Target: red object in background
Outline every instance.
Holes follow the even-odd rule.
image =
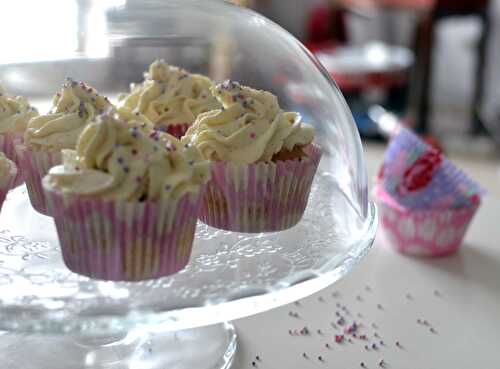
[[[340,9],[329,5],[322,5],[315,7],[311,12],[307,24],[307,44],[336,43],[345,43],[347,40],[347,36],[344,16],[344,12]]]

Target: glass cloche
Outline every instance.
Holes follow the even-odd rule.
[[[0,213],[0,330],[55,335],[105,336],[121,335],[136,329],[154,326],[156,331],[167,332],[224,322],[270,309],[309,295],[333,283],[348,271],[369,249],[373,241],[377,224],[375,206],[368,200],[366,175],[360,138],[349,110],[338,88],[320,64],[299,41],[279,26],[253,11],[219,0],[98,0],[39,1],[20,0],[0,4],[0,32],[3,48],[0,58],[0,81],[6,92],[27,98],[42,114],[51,109],[52,97],[67,77],[87,83],[116,104],[119,94],[130,92],[130,83],[141,83],[149,64],[158,59],[217,81],[232,80],[253,88],[268,91],[276,95],[283,111],[300,113],[302,121],[315,126],[315,142],[322,150],[321,162],[315,177],[305,214],[297,225],[285,231],[253,234],[224,231],[198,222],[190,263],[183,270],[169,277],[137,283],[96,281],[70,272],[62,261],[57,235],[52,218],[40,214],[31,207],[24,185],[11,190]]]

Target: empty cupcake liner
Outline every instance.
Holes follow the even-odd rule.
[[[42,179],[49,171],[53,167],[62,163],[62,156],[61,152],[52,152],[34,151],[29,149],[23,145],[18,145],[16,148],[20,167],[26,184],[31,204],[35,210],[45,215],[49,215],[44,192],[42,185]]]
[[[407,207],[424,209],[429,208],[440,208],[444,209],[455,208],[460,208],[464,206],[471,206],[476,202],[476,198],[483,196],[483,191],[480,186],[459,169],[450,161],[444,157],[440,151],[430,146],[413,133],[407,129],[401,129],[399,133],[392,139],[386,152],[383,166],[378,181],[385,191],[399,203]]]
[[[8,158],[12,161],[20,168],[18,156],[16,150],[16,146],[22,144],[23,140],[23,133],[2,133],[0,136],[0,149],[5,155]],[[14,183],[14,187],[21,185],[24,181],[22,171],[18,169],[17,174]]]
[[[15,187],[15,183],[18,175],[18,170],[15,164],[13,163],[7,175],[0,178],[0,211],[2,207],[8,192],[11,188]]]
[[[49,184],[45,183],[46,197],[51,214],[54,218],[65,264],[73,272],[96,279],[118,281],[140,281],[168,276],[183,269],[189,261],[194,238],[198,212],[201,204],[201,193],[188,193],[177,201],[140,202],[136,203],[87,198],[54,190]]]
[[[190,126],[189,124],[185,123],[183,124],[175,124],[163,125],[159,125],[155,128],[156,130],[168,133],[179,139],[181,139],[185,134]]]
[[[220,162],[214,163],[212,167],[212,177],[207,186],[200,215],[200,219],[205,223],[216,228],[233,231],[253,233],[279,231],[292,227],[300,221],[307,206],[312,183],[321,158],[321,149],[313,145],[308,145],[305,149],[307,157],[301,159],[271,163],[261,163],[245,165]]]
[[[410,209],[399,204],[379,187],[375,191],[375,197],[379,209],[383,235],[387,244],[399,252],[409,255],[435,257],[450,255],[458,250],[469,226],[480,204],[479,200],[471,205],[458,208],[442,209]]]

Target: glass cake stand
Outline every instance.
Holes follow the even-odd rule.
[[[368,251],[373,241],[377,225],[376,209],[372,203],[369,207],[369,215],[360,232],[353,233],[331,226],[336,217],[336,208],[323,200],[329,196],[325,192],[331,179],[327,171],[317,174],[306,215],[297,226],[284,232],[253,235],[225,232],[199,223],[191,262],[183,271],[171,277],[138,283],[122,283],[95,281],[72,273],[65,267],[60,254],[55,228],[51,218],[39,214],[31,208],[24,186],[10,192],[0,216],[0,329],[11,333],[0,335],[1,361],[17,368],[30,368],[37,363],[50,362],[52,369],[81,368],[83,362],[89,368],[164,368],[168,367],[225,368],[230,365],[237,346],[235,329],[228,321],[262,312],[302,298],[331,285],[351,269]],[[62,352],[70,361],[57,361]]]
[[[269,20],[251,11],[216,0],[115,0],[108,2],[78,0],[70,7],[58,2],[43,2],[46,16],[31,18],[33,26],[16,35],[15,42],[5,42],[0,57],[0,75],[6,91],[27,97],[43,114],[47,110],[44,104],[58,89],[66,76],[84,81],[112,99],[120,92],[127,92],[129,82],[141,82],[143,70],[156,58],[218,80],[232,79],[252,87],[275,93],[283,110],[297,112],[316,129],[316,143],[324,152],[304,216],[294,228],[274,233],[246,234],[217,230],[199,222],[190,262],[184,270],[170,277],[137,283],[121,283],[96,281],[71,273],[63,264],[53,220],[33,211],[23,185],[9,192],[0,214],[0,331],[0,362],[3,368],[16,369],[41,368],[47,362],[51,369],[96,368],[123,369],[198,368],[227,368],[231,363],[237,346],[236,333],[229,321],[275,308],[312,294],[334,283],[367,253],[374,239],[377,225],[376,207],[368,201],[367,181],[360,138],[344,98],[321,64],[290,34]],[[0,13],[9,14],[24,10],[15,2],[1,2]],[[27,39],[38,47],[26,49],[18,47]],[[9,34],[9,22],[0,24],[0,34]],[[37,27],[38,18],[44,22]],[[54,49],[54,40],[60,41]]]

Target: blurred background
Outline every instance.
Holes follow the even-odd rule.
[[[251,7],[278,23],[299,38],[317,56],[340,87],[350,106],[363,137],[368,140],[378,140],[379,136],[368,112],[373,105],[380,105],[399,116],[403,123],[430,137],[449,152],[489,159],[497,158],[500,133],[500,91],[497,87],[500,81],[500,48],[496,47],[500,41],[500,0],[252,0],[241,0],[233,2]]]
[[[276,22],[300,39],[319,59],[338,84],[349,104],[363,138],[368,142],[382,141],[369,113],[371,107],[379,105],[398,116],[402,122],[422,134],[430,137],[446,151],[487,160],[498,160],[500,140],[500,89],[496,88],[500,80],[500,48],[494,46],[500,44],[500,0],[234,0],[238,5],[250,7]],[[106,32],[105,10],[124,4],[126,0],[18,0],[5,5],[11,10],[0,12],[0,34],[8,49],[16,52],[0,53],[0,80],[16,93],[29,95],[34,100],[46,93],[46,85],[53,68],[71,65],[67,60],[77,52],[86,55],[88,62],[78,68],[91,68],[97,82],[101,77],[100,73],[110,73],[100,66],[110,52],[110,41],[100,36]],[[197,60],[195,53],[204,53],[203,45],[192,45],[185,50],[193,55],[192,60]],[[125,52],[134,45],[113,45],[113,52]],[[154,59],[154,44],[142,54],[150,53]],[[134,55],[127,54],[121,59],[134,60]],[[10,14],[23,14],[22,22]],[[136,80],[141,76],[130,76],[122,79]],[[122,19],[113,19],[118,28]],[[177,27],[174,23],[161,27]],[[113,86],[123,90],[128,86]],[[45,85],[37,86],[35,80]],[[21,74],[18,65],[23,65]],[[113,70],[124,70],[113,66]]]

